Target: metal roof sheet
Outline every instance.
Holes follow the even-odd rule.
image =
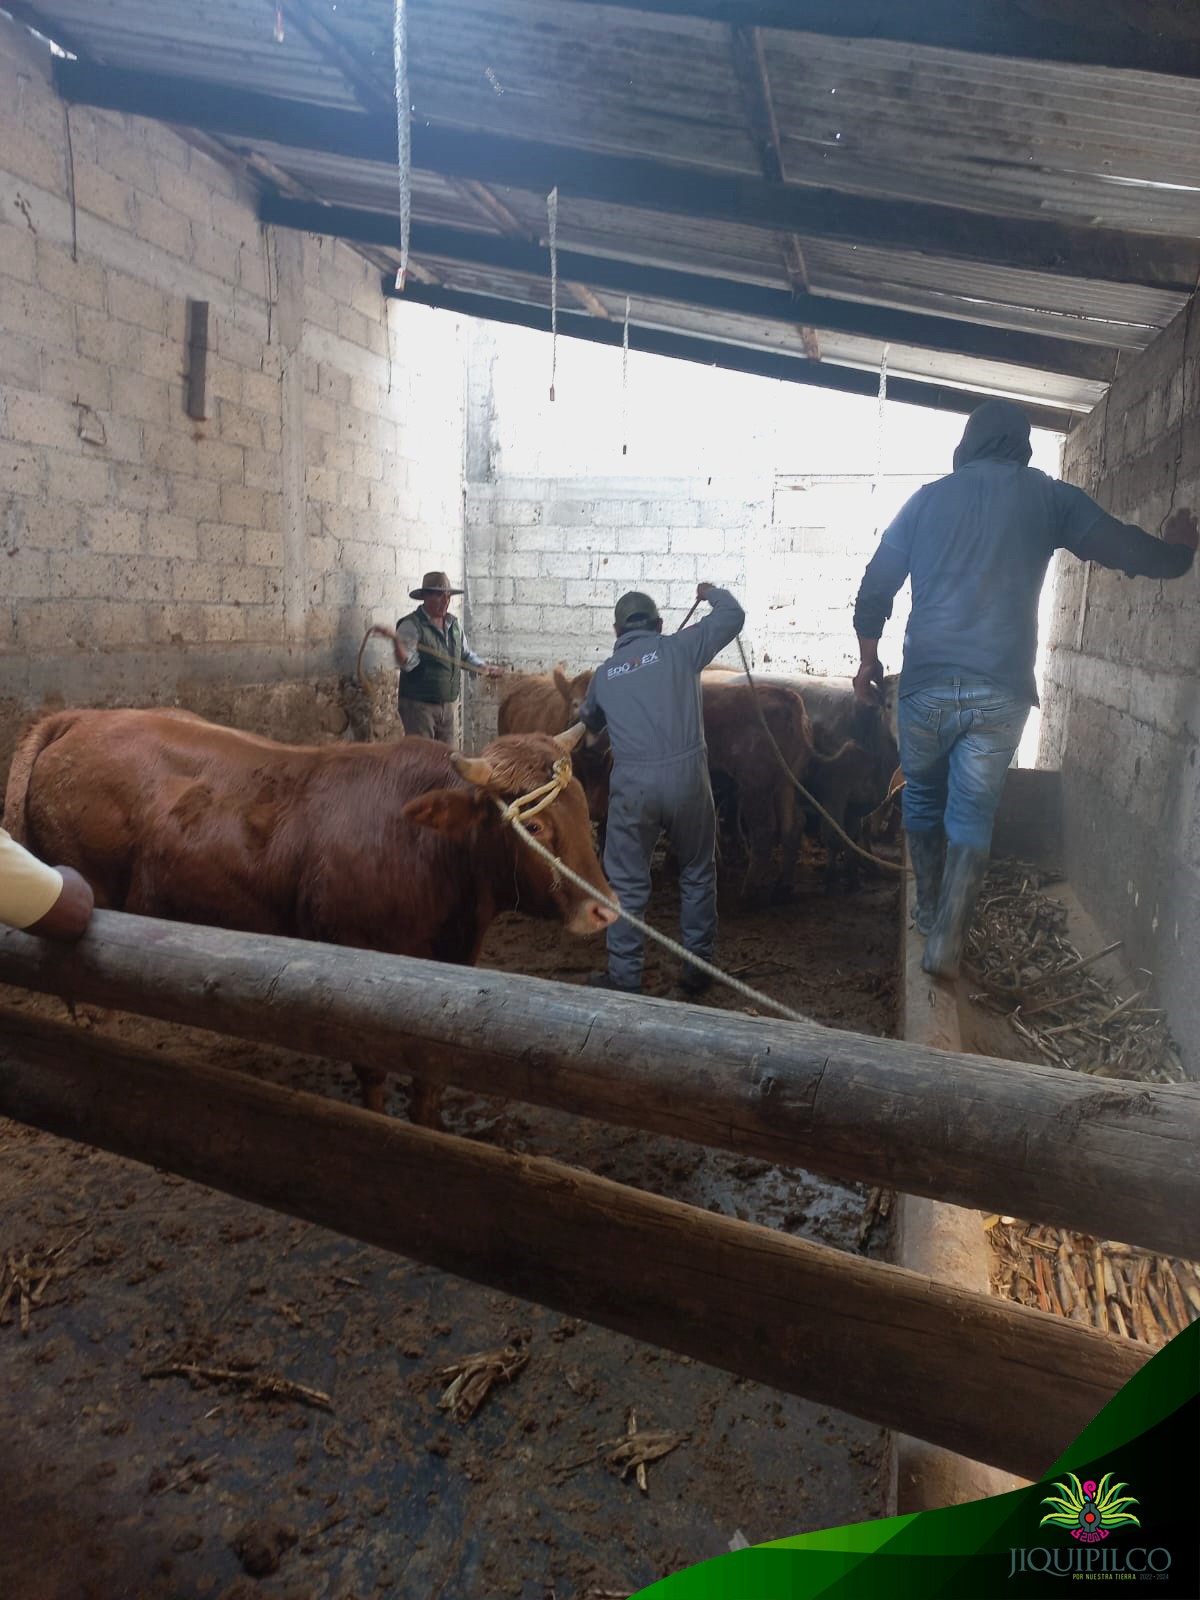
[[[105,64],[214,81],[320,104],[353,109],[357,101],[340,72],[318,52],[295,25],[286,21],[282,43],[274,38],[274,7],[263,0],[201,0],[197,5],[168,0],[49,0],[35,9],[47,18],[47,34]]]
[[[1105,385],[1073,377],[1045,373],[1002,362],[929,351],[892,343],[888,352],[888,371],[895,376],[931,379],[983,393],[1030,399],[1067,409],[1086,411],[1102,397]],[[631,318],[637,325],[806,358],[806,342],[799,324],[766,323],[759,319],[634,296],[631,303]],[[550,281],[433,259],[430,264],[445,287],[462,292],[511,299],[543,308],[550,328]],[[878,372],[883,355],[884,341],[822,330],[818,336],[822,360]],[[594,295],[617,324],[624,316],[624,298],[601,290]],[[578,310],[569,282],[560,282],[559,303],[562,310]]]
[[[993,216],[1057,219],[1139,233],[1200,237],[1200,80],[764,29],[759,34],[786,179],[855,194],[948,205]],[[551,0],[410,0],[411,88],[417,116],[452,128],[754,176],[762,170],[746,88],[736,68],[730,28],[713,22]],[[1184,295],[875,245],[805,237],[792,241],[769,229],[562,195],[558,239],[562,248],[784,289],[793,281],[797,246],[810,289],[819,294],[1124,349],[1140,349],[1179,311]],[[331,54],[284,0],[284,39],[274,38],[274,6],[266,0],[27,0],[51,36],[102,64],[188,77],[338,109],[385,103],[390,94],[392,0],[314,0],[309,9],[342,45]],[[1094,403],[1100,385],[969,358],[893,346],[894,371],[1080,408]],[[260,143],[256,147],[311,194],[333,203],[391,214],[397,210],[396,174],[389,165]],[[421,221],[492,232],[505,223],[464,181],[416,172],[413,215]],[[637,314],[705,337],[772,348],[791,338],[788,328],[664,302],[641,301]],[[442,263],[443,281],[481,293],[541,297],[542,284]],[[497,189],[517,229],[536,239],[545,234],[545,197],[525,191]],[[876,367],[881,346],[872,340],[821,332],[825,360]]]
[[[881,42],[768,32],[763,46],[780,130],[785,177],[792,181],[1031,216],[1052,216],[1136,231],[1195,236],[1200,232],[1200,81],[910,47]]]

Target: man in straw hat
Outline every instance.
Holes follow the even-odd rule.
[[[501,675],[503,668],[486,663],[467,646],[458,618],[449,612],[450,597],[465,591],[452,587],[447,573],[434,571],[425,573],[421,586],[410,592],[410,597],[421,602],[417,609],[396,623],[395,656],[401,670],[399,686],[399,712],[405,734],[451,744],[455,742],[455,711],[460,696],[463,661],[486,672],[489,677]]]
[[[658,608],[651,596],[635,591],[622,595],[615,608],[616,650],[596,671],[580,711],[581,720],[594,734],[608,726],[613,758],[604,861],[605,871],[622,907],[642,918],[650,895],[650,862],[661,831],[666,833],[678,858],[682,944],[691,953],[711,961],[717,928],[714,807],[704,733],[700,672],[741,631],[746,614],[731,593],[710,583],[699,584],[696,602],[707,601],[713,609],[699,624],[664,637]],[[593,986],[637,993],[642,988],[643,935],[623,918],[608,928],[608,969],[588,978]],[[696,997],[710,985],[707,975],[685,963],[678,983],[685,994]]]

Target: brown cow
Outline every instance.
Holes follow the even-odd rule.
[[[752,696],[756,696],[774,739],[794,776],[804,782],[813,759],[812,729],[802,698],[789,688],[708,681],[703,682],[704,723],[710,772],[716,788],[732,788],[749,856],[744,892],[748,898],[760,897],[769,882],[776,882],[781,895],[792,889],[802,823],[797,792],[780,769],[779,758],[763,730]],[[782,851],[782,868],[776,874],[770,861],[776,844]]]
[[[492,918],[508,908],[560,919],[570,933],[596,933],[614,921],[614,913],[570,884],[516,839],[491,798],[512,799],[545,784],[574,741],[535,734],[497,738],[479,758],[462,758],[439,743],[413,738],[389,744],[295,747],[191,718],[150,710],[71,710],[43,716],[23,736],[10,773],[3,820],[10,833],[43,857],[76,867],[93,887],[98,905],[153,916],[473,965]],[[582,789],[574,779],[553,803],[524,826],[601,895],[612,896],[594,852]],[[412,1119],[438,1125],[438,1089],[413,1078]],[[383,1110],[384,1070],[356,1068],[369,1109]]]
[[[568,679],[561,666],[556,666],[552,674],[522,674],[506,692],[500,704],[498,716],[498,731],[502,734],[537,732],[557,735],[578,722],[580,709],[593,675],[590,669]],[[607,732],[597,736],[587,733],[573,751],[574,771],[584,790],[591,818],[597,825],[602,846],[607,815],[612,756]]]
[[[867,818],[883,805],[899,758],[896,733],[898,678],[892,674],[885,678],[882,704],[877,707],[863,706],[856,700],[851,679],[815,676],[756,676],[754,681],[793,688],[802,695],[810,717],[818,759],[813,768],[812,792],[852,839],[869,851],[871,831]],[[858,879],[859,861],[822,818],[814,816],[812,826],[818,828],[827,851],[826,888],[833,891],[839,862],[844,855],[852,882]],[[839,761],[833,758],[851,740],[856,748]],[[823,764],[820,755],[831,757]]]

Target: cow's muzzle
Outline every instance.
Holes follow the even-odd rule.
[[[612,910],[597,899],[589,898],[578,903],[572,911],[565,924],[566,930],[570,933],[578,935],[594,935],[604,930],[617,920],[617,913]]]

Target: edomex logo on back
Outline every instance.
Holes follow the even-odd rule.
[[[1112,1529],[1124,1525],[1140,1526],[1139,1519],[1123,1508],[1139,1503],[1135,1497],[1121,1496],[1120,1491],[1128,1486],[1122,1482],[1111,1486],[1112,1473],[1105,1473],[1098,1485],[1094,1480],[1081,1481],[1072,1473],[1068,1473],[1068,1482],[1056,1482],[1052,1485],[1060,1494],[1044,1497],[1041,1503],[1059,1508],[1042,1517],[1040,1525],[1052,1524],[1068,1529],[1073,1538],[1083,1543],[1094,1544],[1106,1539]]]

